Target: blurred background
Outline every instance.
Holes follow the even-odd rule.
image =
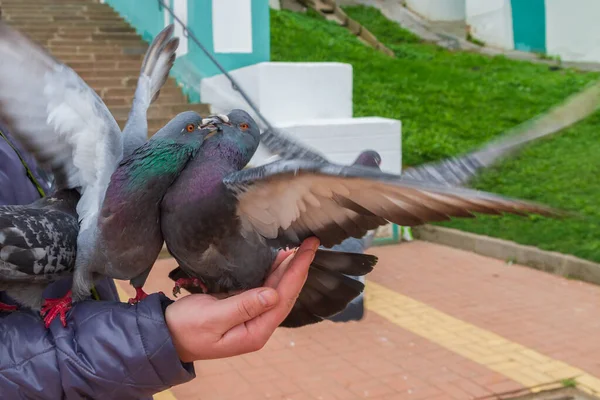
[[[242,90],[265,119],[255,114],[264,128],[270,126],[321,152],[334,162],[349,164],[366,147],[382,154],[382,170],[399,174],[406,168],[461,155],[511,131],[596,82],[600,68],[600,2],[591,0],[78,0],[0,0],[2,19],[26,33],[76,70],[105,101],[122,128],[125,124],[144,53],[155,35],[172,22],[181,41],[172,75],[148,114],[151,134],[180,112],[192,109],[204,115],[241,108],[253,111],[238,90]],[[480,175],[470,186],[578,212],[564,220],[535,217],[488,216],[408,229],[391,225],[380,230],[370,252],[380,257],[379,265],[367,278],[365,295],[333,320],[300,329],[280,329],[264,349],[251,355],[196,363],[197,380],[157,395],[156,399],[441,399],[510,398],[589,399],[600,394],[600,250],[600,162],[600,116],[596,111],[583,120],[532,145]],[[148,290],[172,293],[168,271],[176,264],[165,255],[151,274]],[[250,164],[264,163],[271,155],[263,145]],[[126,282],[118,282],[125,300],[134,292]]]

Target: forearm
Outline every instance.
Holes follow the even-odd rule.
[[[193,364],[184,364],[179,360],[164,319],[164,309],[171,301],[156,293],[134,306],[116,302],[98,301],[89,301],[74,305],[66,328],[57,323],[52,325],[49,332],[45,330],[41,321],[36,315],[17,312],[1,320],[2,347],[0,351],[0,391],[3,395],[17,389],[20,394],[30,392],[37,398],[105,398],[134,399],[147,398],[156,393],[195,378]]]

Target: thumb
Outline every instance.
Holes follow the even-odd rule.
[[[274,307],[277,303],[279,299],[277,291],[271,288],[259,288],[244,292],[217,302],[218,308],[215,313],[215,321],[225,332],[236,326],[246,322],[255,318]]]

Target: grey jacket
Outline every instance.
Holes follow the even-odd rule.
[[[164,317],[164,310],[172,301],[163,295],[153,294],[133,307],[120,302],[113,280],[104,279],[95,286],[102,301],[87,301],[75,305],[69,314],[68,326],[64,328],[61,323],[53,323],[49,330],[45,329],[39,314],[27,309],[11,313],[0,313],[0,399],[144,399],[170,387],[189,381],[195,377],[193,364],[181,362],[173,345]],[[39,198],[41,194],[48,190],[49,178],[36,168],[35,162],[0,124],[0,204],[27,204]],[[55,283],[45,291],[46,298],[63,296],[70,287],[70,279]],[[0,291],[0,301],[11,304],[13,300]]]

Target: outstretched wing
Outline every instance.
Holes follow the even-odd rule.
[[[159,33],[154,39],[148,49],[142,64],[141,71],[138,81],[130,113],[127,122],[123,131],[124,141],[124,157],[133,153],[136,149],[147,141],[148,137],[147,111],[150,106],[159,96],[160,91],[167,79],[176,57],[176,53],[179,43],[179,39],[172,37],[174,30],[173,24],[170,24]]]
[[[324,247],[331,247],[350,237],[361,237],[370,230],[391,222],[404,226],[413,226],[436,221],[448,220],[452,217],[473,217],[475,213],[492,214],[511,213],[515,214],[536,213],[556,216],[558,212],[542,205],[482,192],[419,181],[381,172],[376,169],[358,166],[345,166],[301,160],[284,160],[230,174],[222,181],[238,198],[237,212],[244,234],[257,233],[276,246],[296,246],[307,237],[317,236]]]
[[[97,210],[103,199],[104,191],[112,173],[122,156],[122,137],[118,125],[101,99],[72,69],[56,60],[41,47],[16,30],[0,21],[0,118],[8,124],[12,134],[34,155],[42,167],[50,169],[54,174],[58,188],[79,188],[82,192],[82,198],[78,207],[80,218],[85,219]]]

